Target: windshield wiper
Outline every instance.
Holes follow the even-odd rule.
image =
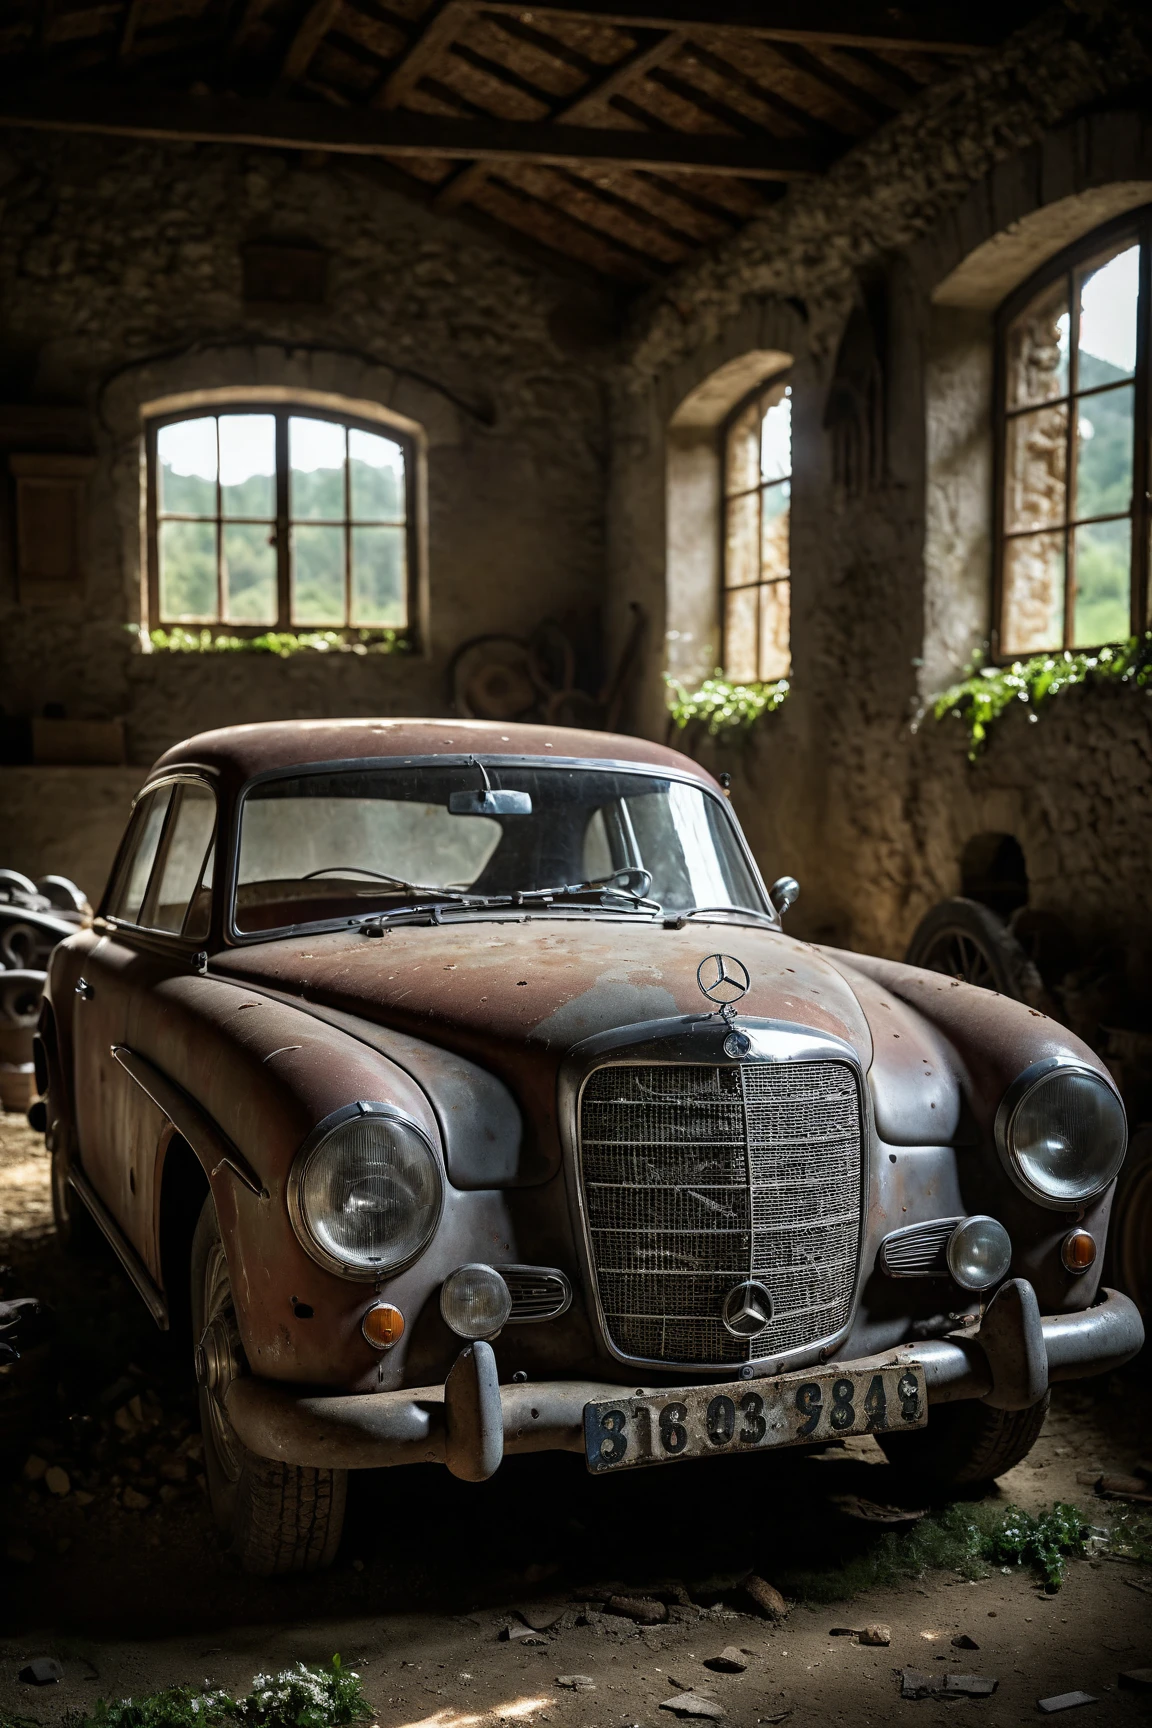
[[[768,924],[775,929],[779,929],[779,920],[768,913],[759,909],[729,906],[714,906],[712,907],[693,907],[679,910],[666,916],[664,922],[667,928],[682,928],[690,919],[700,916],[723,914],[741,917],[752,917]]]
[[[454,902],[482,902],[485,897],[471,895],[465,890],[417,883],[362,866],[350,865],[332,865],[318,868],[305,874],[299,880],[308,881],[335,872],[355,873],[373,878],[405,893]]]
[[[641,868],[626,867],[614,872],[608,877],[538,889],[525,890],[515,897],[517,901],[567,899],[573,899],[586,895],[615,896],[638,908],[658,913],[662,911],[661,903],[646,898],[652,882],[652,874]]]

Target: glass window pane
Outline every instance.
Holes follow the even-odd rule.
[[[754,488],[759,482],[759,455],[761,418],[759,399],[750,403],[733,422],[727,434],[726,455],[725,490],[728,495]]]
[[[1080,314],[1077,388],[1085,389],[1131,376],[1135,370],[1139,265],[1139,246],[1129,241],[1121,243],[1122,250],[1086,265],[1079,275]]]
[[[158,891],[149,921],[150,927],[177,934],[181,931],[189,904],[201,878],[215,823],[216,807],[214,793],[206,786],[184,783],[179,788],[180,799],[169,835]]]
[[[765,480],[781,479],[790,476],[792,469],[791,434],[791,387],[780,384],[761,402],[766,405],[761,428],[760,449],[760,477]]]
[[[1077,464],[1074,512],[1077,518],[1120,514],[1130,511],[1132,496],[1134,404],[1134,387],[1130,385],[1077,400]]]
[[[352,532],[352,624],[402,627],[406,622],[407,578],[406,549],[406,529],[397,528],[355,528]]]
[[[216,525],[211,522],[163,521],[159,527],[159,580],[161,617],[168,622],[214,622],[217,617]]]
[[[726,505],[726,529],[724,567],[725,586],[729,588],[740,587],[755,583],[759,578],[759,525],[760,499],[757,491],[729,500]]]
[[[1075,530],[1075,584],[1072,646],[1080,649],[1125,640],[1131,633],[1130,568],[1131,540],[1131,523],[1125,520],[1083,526]]]
[[[756,586],[728,592],[725,597],[724,639],[725,645],[725,671],[729,679],[740,681],[753,681],[758,675],[757,640],[757,607],[759,590]]]
[[[346,428],[336,423],[301,417],[291,417],[289,421],[290,513],[294,520],[343,519],[345,514],[344,476],[346,445]]]
[[[1006,541],[1004,552],[1004,582],[1001,650],[1006,655],[1021,655],[1063,647],[1065,561],[1063,532],[1024,536]]]
[[[352,518],[360,520],[404,521],[405,516],[404,451],[392,440],[354,428],[349,428],[349,457]]]
[[[1069,333],[1070,325],[1066,278],[1061,277],[1057,282],[1044,289],[1009,328],[1006,349],[1008,406],[1012,407],[1041,402],[1067,394],[1069,387]]]
[[[250,624],[273,624],[277,621],[278,597],[276,550],[273,540],[274,523],[225,523],[222,532],[222,551],[224,574],[225,617],[228,622]]]
[[[171,784],[145,796],[137,806],[133,819],[127,851],[119,873],[117,883],[109,898],[109,914],[132,923],[136,920],[147,888],[172,790]]]
[[[790,571],[790,481],[765,487],[762,496],[761,574],[765,580],[787,576]]]
[[[760,603],[760,659],[758,675],[761,680],[768,681],[786,677],[790,670],[790,584],[787,580],[764,584],[759,591]]]
[[[224,415],[219,419],[219,449],[222,514],[227,517],[272,518],[276,513],[275,484],[275,421],[272,415]]]
[[[161,513],[212,516],[216,514],[217,434],[215,417],[208,417],[182,421],[160,427],[157,434],[157,449],[159,469],[159,508]]]
[[[345,542],[343,528],[305,526],[294,526],[292,530],[292,617],[295,624],[340,627],[345,623]]]
[[[1061,404],[1017,416],[1007,421],[1005,473],[1005,527],[1008,532],[1029,531],[1063,521],[1065,516],[1067,446],[1067,405]]]

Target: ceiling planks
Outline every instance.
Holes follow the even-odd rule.
[[[30,0],[0,31],[0,125],[152,139],[228,143],[388,162],[390,178],[442,214],[468,211],[631,287],[656,281],[699,248],[733,232],[793,182],[816,174],[920,94],[1041,10],[1044,0],[1003,0],[997,11],[936,0],[553,0],[458,0]]]

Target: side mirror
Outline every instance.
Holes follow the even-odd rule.
[[[794,877],[782,876],[775,881],[769,891],[769,898],[778,915],[782,920],[785,913],[798,899],[800,892],[800,885]]]
[[[461,791],[450,794],[448,807],[451,814],[485,816],[518,815],[532,815],[533,806],[531,795],[523,791],[494,789],[486,787],[482,789]]]

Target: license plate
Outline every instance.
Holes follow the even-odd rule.
[[[915,1362],[892,1367],[831,1368],[729,1384],[671,1389],[584,1406],[585,1457],[589,1470],[596,1473],[668,1462],[676,1459],[748,1452],[859,1435],[922,1428],[928,1423],[924,1370]]]

